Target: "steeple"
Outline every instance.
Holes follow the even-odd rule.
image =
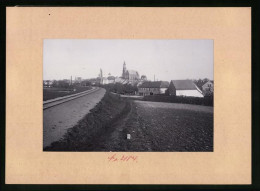
[[[124,60],[123,69],[122,78],[124,78],[125,80],[126,76],[126,65]]]
[[[100,77],[103,78],[103,75],[101,67],[100,70]]]

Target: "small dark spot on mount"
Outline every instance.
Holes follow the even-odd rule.
[[[50,15],[50,14],[49,13],[49,15]]]

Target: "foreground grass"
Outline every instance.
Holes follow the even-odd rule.
[[[103,98],[96,107],[91,110],[90,113],[85,116],[77,125],[70,129],[68,131],[63,138],[59,141],[52,143],[51,146],[44,148],[45,151],[88,151],[93,145],[95,141],[100,135],[105,133],[105,132],[110,130],[112,124],[119,119],[124,113],[128,113],[129,107],[129,103],[125,100],[116,95],[107,92]]]

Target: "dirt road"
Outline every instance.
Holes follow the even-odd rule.
[[[92,147],[87,148],[87,150],[100,151],[213,151],[213,107],[183,104],[137,101],[130,101],[131,108],[129,112],[122,116],[120,120],[110,126],[106,133],[102,134],[92,141]],[[126,139],[127,134],[131,134],[131,139]]]
[[[52,142],[57,141],[66,133],[68,129],[76,125],[78,121],[84,117],[92,108],[94,108],[97,103],[101,100],[105,93],[105,89],[101,88],[100,89],[94,92],[84,96],[56,106],[47,109],[43,111],[43,147],[49,146]]]

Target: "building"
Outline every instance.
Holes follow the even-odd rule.
[[[121,77],[116,77],[115,79],[115,83],[117,83],[126,84],[127,82],[127,80],[126,80]]]
[[[203,97],[203,94],[201,90],[194,84],[192,80],[171,80],[169,87],[169,95],[180,96],[200,97]]]
[[[108,83],[110,84],[111,83],[115,83],[115,77],[110,75],[110,76],[107,77]]]
[[[81,83],[82,82],[82,78],[80,77],[75,77],[75,79],[74,83]]]
[[[144,75],[142,75],[141,78],[142,81],[147,81],[147,77]]]
[[[99,81],[100,79],[100,84],[109,84],[117,82],[116,81],[116,77],[112,76],[109,72],[108,77],[104,77],[103,74],[102,68],[101,70],[100,68]]]
[[[89,83],[91,83],[88,85],[98,85],[100,82],[100,77],[96,77],[98,78],[92,78],[85,80],[87,81],[86,84]]]
[[[139,95],[145,96],[150,95],[152,95],[165,94],[165,93],[169,86],[169,82],[165,81],[147,81],[143,82],[139,87],[138,85],[138,91]]]
[[[147,81],[147,77],[144,75],[142,75],[140,80],[138,81],[137,86],[139,86],[145,82]]]
[[[108,84],[108,80],[107,77],[102,77],[102,79],[100,80],[102,80],[101,84]]]
[[[104,77],[103,74],[102,69],[100,69],[99,77],[100,81],[100,84],[108,84],[115,83],[128,84],[135,85],[147,80],[146,76],[144,74],[140,79],[139,74],[136,70],[128,70],[126,67],[126,65],[124,61],[123,68],[122,76],[118,77],[116,77],[112,76],[109,72],[108,77]]]
[[[132,84],[136,82],[138,82],[139,78],[139,73],[137,71],[133,70],[128,70],[126,67],[125,61],[123,65],[122,79],[126,80],[130,83]]]
[[[43,86],[46,87],[51,87],[53,85],[53,81],[49,80],[43,80]]]
[[[202,86],[202,90],[204,94],[204,95],[209,93],[213,93],[214,91],[214,85],[213,81],[208,81],[203,85]]]

